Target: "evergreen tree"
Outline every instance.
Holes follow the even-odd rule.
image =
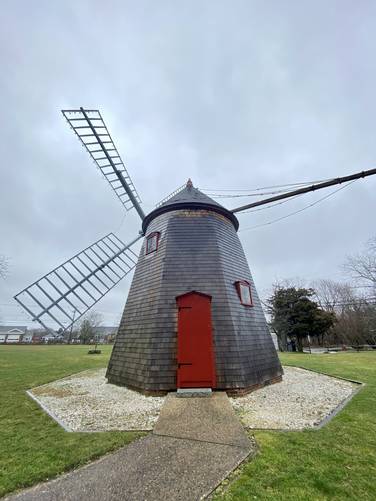
[[[268,311],[271,316],[271,324],[278,337],[280,348],[284,352],[287,348],[287,337],[295,341],[299,352],[303,352],[303,341],[308,335],[313,336],[323,336],[335,322],[335,314],[320,309],[315,301],[311,299],[314,294],[314,289],[288,287],[276,287],[272,296],[267,300],[268,306]]]

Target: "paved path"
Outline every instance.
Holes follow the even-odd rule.
[[[41,484],[6,499],[10,501],[142,501],[193,501],[201,499],[207,495],[241,462],[254,450],[254,446],[248,439],[233,410],[225,393],[214,393],[211,397],[199,398],[180,398],[170,395],[166,400],[153,433],[91,464],[59,477],[55,480]]]

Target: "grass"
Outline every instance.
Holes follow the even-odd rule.
[[[215,500],[290,500],[376,500],[376,352],[366,352],[364,353],[341,353],[330,355],[281,354],[283,365],[295,365],[346,378],[363,381],[366,385],[336,417],[320,430],[309,430],[302,432],[270,432],[260,431],[254,433],[260,449],[255,459],[242,465],[227,488],[221,493],[216,493]]]
[[[65,471],[86,463],[91,460],[128,443],[140,436],[140,433],[126,432],[84,433],[67,433],[40,409],[38,405],[25,394],[25,390],[86,369],[104,367],[107,363],[111,350],[111,346],[101,346],[102,355],[87,355],[88,346],[0,346],[0,496],[19,488],[29,486],[39,481],[45,480]]]
[[[217,493],[215,500],[328,500],[376,500],[376,352],[314,355],[286,354],[281,355],[283,364],[300,366],[342,377],[363,381],[367,384],[353,399],[328,425],[321,429],[301,432],[255,432],[260,451],[255,459],[243,464],[222,495]],[[128,443],[141,435],[132,432],[84,433],[66,433],[25,394],[25,390],[86,369],[105,366],[112,347],[101,347],[102,355],[87,355],[88,346],[1,346],[0,353],[0,496],[19,488],[28,486],[85,463],[105,453]]]

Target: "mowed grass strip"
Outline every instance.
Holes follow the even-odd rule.
[[[280,358],[284,365],[293,365],[367,383],[337,416],[321,429],[301,432],[254,432],[260,450],[255,459],[242,465],[227,488],[221,493],[216,493],[215,500],[301,500],[376,500],[376,352],[313,355],[297,354],[281,354]]]
[[[88,369],[106,366],[112,346],[101,346],[102,355],[88,355],[88,346],[49,346],[0,346],[0,496],[19,488],[29,486],[37,482],[51,478],[58,474],[83,464],[121,446],[125,445],[143,434],[133,432],[77,433],[66,432],[56,423],[24,392],[28,389]]]

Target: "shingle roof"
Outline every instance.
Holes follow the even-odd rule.
[[[182,209],[207,209],[221,214],[228,218],[233,224],[236,230],[238,229],[239,225],[238,221],[234,214],[230,211],[203,193],[197,188],[194,187],[191,180],[189,179],[185,187],[180,191],[146,216],[142,225],[143,231],[145,232],[150,222],[156,217],[166,212]]]
[[[177,203],[186,203],[195,202],[204,203],[209,205],[213,205],[224,208],[221,205],[208,196],[203,193],[197,188],[196,189],[192,184],[189,179],[185,187],[175,195],[162,204],[162,208],[172,204]]]

